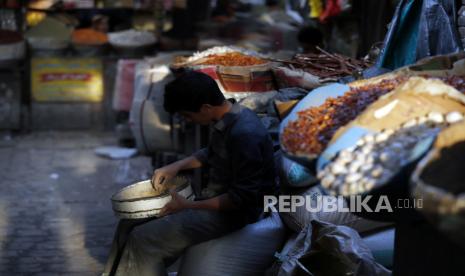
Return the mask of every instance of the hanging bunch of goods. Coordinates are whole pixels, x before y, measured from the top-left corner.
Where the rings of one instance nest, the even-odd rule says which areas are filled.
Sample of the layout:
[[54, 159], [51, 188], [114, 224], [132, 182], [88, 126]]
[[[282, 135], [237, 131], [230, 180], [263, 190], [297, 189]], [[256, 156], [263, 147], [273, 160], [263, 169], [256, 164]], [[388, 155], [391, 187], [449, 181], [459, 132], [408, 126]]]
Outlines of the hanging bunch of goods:
[[238, 93], [237, 97], [241, 98], [247, 96], [247, 92], [251, 93], [275, 91], [275, 86], [271, 69], [272, 63], [264, 56], [256, 52], [247, 50], [237, 47], [227, 46], [229, 47], [214, 47], [202, 52], [196, 53], [189, 57], [178, 57], [171, 67], [175, 71], [188, 69], [202, 72], [208, 75], [217, 81], [221, 90], [225, 93]]
[[279, 83], [280, 87], [289, 87], [296, 86], [311, 89], [322, 85], [323, 83], [335, 81], [343, 77], [358, 75], [365, 69], [373, 65], [365, 61], [353, 59], [339, 54], [332, 54], [317, 47], [319, 53], [297, 54], [292, 60], [286, 61], [279, 61], [284, 65], [273, 69]]

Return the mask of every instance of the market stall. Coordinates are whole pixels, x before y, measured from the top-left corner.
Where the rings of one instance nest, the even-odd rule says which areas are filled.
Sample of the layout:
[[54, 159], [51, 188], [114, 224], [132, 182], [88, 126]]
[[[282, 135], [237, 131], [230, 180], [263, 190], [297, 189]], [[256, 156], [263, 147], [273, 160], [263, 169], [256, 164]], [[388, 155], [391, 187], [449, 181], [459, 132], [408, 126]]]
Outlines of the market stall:
[[[459, 264], [465, 253], [461, 245], [462, 239], [455, 235], [452, 241], [449, 235], [460, 226], [460, 210], [437, 206], [441, 202], [458, 209], [456, 198], [458, 190], [454, 190], [454, 181], [441, 182], [440, 188], [457, 192], [447, 195], [436, 188], [426, 186], [419, 176], [425, 167], [430, 169], [421, 176], [427, 178], [444, 179], [442, 166], [425, 166], [434, 157], [436, 162], [447, 162], [441, 158], [451, 158], [451, 150], [459, 148], [459, 139], [453, 139], [445, 146], [443, 137], [450, 133], [457, 137], [463, 132], [462, 124], [465, 110], [463, 53], [453, 55], [433, 57], [385, 75], [342, 85], [328, 85], [310, 92], [294, 109], [289, 117], [281, 123], [281, 147], [288, 157], [308, 168], [310, 172], [315, 172], [319, 183], [327, 194], [344, 196], [350, 205], [357, 195], [370, 200], [369, 207], [375, 210], [379, 201], [373, 200], [385, 197], [393, 206], [392, 210], [370, 211], [356, 211], [355, 215], [380, 221], [393, 222], [396, 228], [395, 254], [393, 272], [399, 275], [416, 274], [443, 273], [448, 270], [451, 275], [457, 275], [461, 268]], [[449, 215], [455, 217], [446, 228], [437, 219]], [[441, 145], [450, 152], [443, 155], [432, 149]], [[424, 217], [425, 213], [436, 218], [427, 222]], [[431, 246], [425, 240], [434, 242], [434, 250], [426, 250]], [[395, 206], [400, 202], [408, 202], [406, 206]], [[448, 250], [454, 255], [443, 255]], [[456, 150], [456, 159], [462, 153]]]
[[[461, 261], [465, 257], [463, 229], [463, 182], [459, 173], [462, 168], [465, 107], [465, 55], [456, 35], [451, 14], [457, 11], [451, 1], [400, 1], [382, 48], [366, 52], [386, 31], [384, 20], [371, 27], [379, 34], [368, 39], [360, 33], [368, 26], [355, 27], [357, 19], [365, 22], [368, 11], [378, 11], [389, 4], [357, 10], [363, 1], [287, 1], [282, 7], [274, 1], [264, 4], [217, 2], [213, 10], [203, 1], [158, 1], [14, 1], [6, 10], [18, 14], [14, 24], [0, 17], [0, 129], [20, 129], [20, 110], [25, 109], [32, 129], [113, 129], [121, 144], [137, 148], [139, 154], [150, 156], [154, 167], [159, 167], [192, 154], [207, 144], [210, 128], [192, 125], [164, 110], [165, 84], [188, 71], [202, 72], [214, 79], [224, 96], [256, 112], [272, 139], [281, 196], [305, 196], [313, 205], [321, 196], [339, 203], [338, 207], [349, 208], [359, 199], [372, 198], [366, 206], [375, 211], [380, 200], [404, 205], [372, 212], [365, 210], [309, 212], [303, 204], [289, 212], [275, 213], [233, 234], [189, 249], [179, 271], [202, 275], [227, 273], [252, 275], [268, 271], [269, 275], [389, 275], [391, 268], [396, 275], [465, 274]], [[153, 209], [141, 214], [128, 207], [120, 208], [126, 199], [114, 198], [114, 209], [121, 218], [153, 217], [170, 198], [168, 193], [154, 195], [150, 183], [145, 180], [143, 192], [162, 199]], [[304, 28], [310, 28], [316, 36], [324, 31], [326, 39], [306, 39]], [[193, 175], [193, 186], [202, 184], [206, 177], [197, 170]], [[190, 183], [181, 189], [188, 198], [193, 193]], [[417, 61], [424, 56], [455, 52]], [[126, 201], [133, 203], [141, 198], [137, 194]]]

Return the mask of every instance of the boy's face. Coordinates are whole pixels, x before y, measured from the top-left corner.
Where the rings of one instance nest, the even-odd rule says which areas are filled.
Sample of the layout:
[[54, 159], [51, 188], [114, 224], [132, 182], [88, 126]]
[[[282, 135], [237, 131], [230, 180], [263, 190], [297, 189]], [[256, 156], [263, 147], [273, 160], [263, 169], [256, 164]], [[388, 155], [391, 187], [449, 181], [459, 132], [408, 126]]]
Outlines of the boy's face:
[[179, 114], [180, 115], [188, 122], [190, 122], [201, 125], [207, 125], [213, 122], [212, 112], [211, 105], [206, 104], [202, 105], [202, 106], [198, 112], [184, 111], [180, 111]]

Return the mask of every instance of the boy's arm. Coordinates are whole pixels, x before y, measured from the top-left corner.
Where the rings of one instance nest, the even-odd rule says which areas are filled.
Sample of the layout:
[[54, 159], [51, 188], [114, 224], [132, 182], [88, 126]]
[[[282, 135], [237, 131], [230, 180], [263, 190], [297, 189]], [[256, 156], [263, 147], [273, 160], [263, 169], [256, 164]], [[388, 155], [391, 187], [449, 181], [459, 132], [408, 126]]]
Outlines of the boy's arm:
[[177, 175], [179, 171], [184, 170], [199, 168], [205, 163], [207, 158], [208, 151], [206, 148], [197, 152], [191, 156], [185, 158], [155, 170], [151, 179], [152, 185], [156, 191], [162, 187], [164, 180], [173, 178]]
[[161, 211], [161, 216], [180, 211], [184, 209], [202, 209], [220, 211], [224, 211], [235, 210], [239, 208], [233, 203], [228, 194], [222, 194], [218, 196], [209, 199], [197, 201], [191, 201], [179, 195], [174, 191], [171, 192], [172, 199]]

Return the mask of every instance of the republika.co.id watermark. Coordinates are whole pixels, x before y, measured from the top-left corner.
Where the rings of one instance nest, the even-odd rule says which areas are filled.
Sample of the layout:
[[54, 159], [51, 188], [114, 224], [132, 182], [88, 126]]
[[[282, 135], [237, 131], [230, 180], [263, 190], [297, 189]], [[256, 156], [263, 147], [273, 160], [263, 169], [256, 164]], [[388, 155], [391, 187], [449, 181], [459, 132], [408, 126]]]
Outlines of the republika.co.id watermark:
[[338, 197], [322, 195], [308, 195], [304, 196], [300, 195], [282, 195], [278, 196], [268, 195], [264, 197], [264, 211], [269, 212], [276, 208], [280, 213], [289, 212], [296, 212], [297, 209], [303, 207], [309, 212], [349, 212], [353, 213], [368, 212], [394, 212], [395, 209], [407, 209], [416, 208], [421, 209], [423, 206], [423, 199], [413, 199], [409, 198], [403, 199], [396, 199], [394, 203], [385, 195], [374, 197], [370, 195], [363, 196], [359, 195], [355, 195], [348, 197], [338, 196]]

